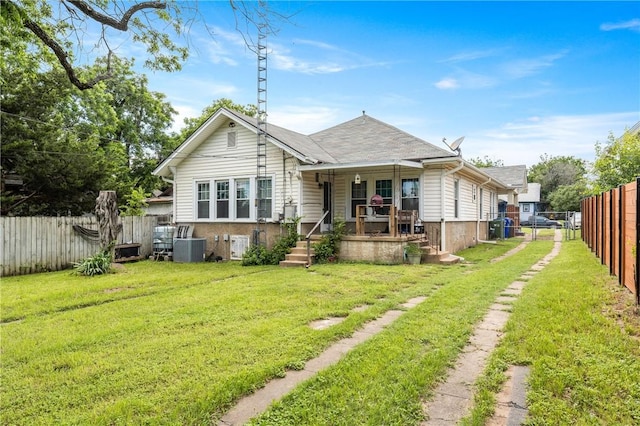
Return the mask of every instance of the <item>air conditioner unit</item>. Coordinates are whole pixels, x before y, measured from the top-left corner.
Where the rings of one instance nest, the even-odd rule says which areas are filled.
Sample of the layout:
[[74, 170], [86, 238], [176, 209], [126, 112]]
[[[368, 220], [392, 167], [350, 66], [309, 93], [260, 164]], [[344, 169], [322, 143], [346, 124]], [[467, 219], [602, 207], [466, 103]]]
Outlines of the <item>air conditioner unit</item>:
[[205, 260], [206, 244], [206, 238], [179, 238], [173, 240], [173, 262], [201, 262]]

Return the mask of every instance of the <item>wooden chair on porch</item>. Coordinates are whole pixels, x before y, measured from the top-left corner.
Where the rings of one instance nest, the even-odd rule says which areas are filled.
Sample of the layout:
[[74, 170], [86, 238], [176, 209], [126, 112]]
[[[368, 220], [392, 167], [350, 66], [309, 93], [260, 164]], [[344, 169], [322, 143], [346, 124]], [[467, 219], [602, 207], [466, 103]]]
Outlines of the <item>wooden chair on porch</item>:
[[400, 234], [414, 234], [415, 226], [418, 212], [415, 210], [398, 210], [398, 215], [397, 222]]

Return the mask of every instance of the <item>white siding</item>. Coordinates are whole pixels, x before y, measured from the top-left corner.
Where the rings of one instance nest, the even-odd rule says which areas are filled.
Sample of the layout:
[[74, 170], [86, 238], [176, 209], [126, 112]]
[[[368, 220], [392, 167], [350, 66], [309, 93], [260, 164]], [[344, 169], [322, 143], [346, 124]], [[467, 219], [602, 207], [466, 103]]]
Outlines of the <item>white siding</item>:
[[423, 210], [422, 219], [426, 221], [435, 222], [439, 222], [441, 218], [441, 186], [440, 182], [441, 174], [441, 169], [426, 168], [424, 172], [423, 177]]
[[[227, 133], [231, 130], [224, 124], [206, 140], [191, 154], [179, 164], [174, 178], [175, 182], [176, 204], [176, 222], [196, 222], [195, 207], [195, 181], [235, 178], [254, 178], [256, 174], [257, 163], [256, 158], [256, 134], [242, 127], [236, 127], [232, 129], [236, 133], [236, 147], [227, 147]], [[267, 144], [267, 176], [273, 178], [273, 219], [277, 221], [279, 213], [283, 213], [283, 207], [286, 202], [291, 201], [294, 205], [298, 203], [299, 181], [295, 173], [297, 163], [296, 159], [289, 158], [285, 160], [282, 150], [271, 144]], [[212, 181], [211, 198], [215, 197], [215, 188]], [[213, 219], [197, 220], [210, 223]]]

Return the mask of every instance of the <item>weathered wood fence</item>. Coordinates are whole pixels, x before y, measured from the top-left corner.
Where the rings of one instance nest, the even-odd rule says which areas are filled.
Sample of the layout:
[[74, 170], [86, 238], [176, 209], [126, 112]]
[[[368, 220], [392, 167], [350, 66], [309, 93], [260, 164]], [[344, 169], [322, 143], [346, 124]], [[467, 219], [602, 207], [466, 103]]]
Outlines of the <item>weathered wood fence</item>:
[[[61, 270], [71, 267], [73, 263], [95, 254], [100, 250], [99, 243], [85, 238], [72, 227], [75, 225], [94, 230], [99, 228], [95, 217], [0, 217], [0, 232], [2, 243], [0, 255], [1, 264], [0, 269], [1, 276], [19, 275], [47, 271]], [[141, 243], [140, 254], [146, 257], [152, 253], [153, 247], [153, 229], [156, 224], [156, 217], [150, 216], [122, 216], [121, 221], [124, 227], [118, 236], [118, 244], [133, 243]]]
[[636, 304], [640, 304], [640, 234], [638, 230], [640, 226], [640, 176], [636, 181], [586, 199], [582, 200], [582, 238], [601, 261], [604, 265], [608, 266], [611, 274], [616, 276], [619, 282], [635, 294]]

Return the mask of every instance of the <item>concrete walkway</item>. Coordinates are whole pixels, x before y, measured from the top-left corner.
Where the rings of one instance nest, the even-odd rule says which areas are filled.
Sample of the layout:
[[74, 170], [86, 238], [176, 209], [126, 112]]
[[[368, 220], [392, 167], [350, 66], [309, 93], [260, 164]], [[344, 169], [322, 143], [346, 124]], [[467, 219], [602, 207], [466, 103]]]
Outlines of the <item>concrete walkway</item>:
[[[522, 281], [515, 281], [498, 297], [485, 318], [476, 328], [468, 346], [464, 348], [453, 369], [449, 373], [446, 381], [437, 388], [435, 398], [424, 406], [425, 414], [431, 419], [421, 424], [426, 425], [453, 425], [467, 415], [471, 407], [473, 395], [473, 385], [484, 368], [488, 357], [499, 341], [503, 328], [509, 317], [509, 304], [516, 300], [527, 280], [548, 263], [559, 252], [562, 233], [556, 230], [554, 250], [521, 277]], [[405, 310], [389, 310], [381, 317], [367, 323], [350, 337], [342, 339], [331, 346], [317, 357], [306, 362], [304, 370], [297, 371], [288, 371], [284, 378], [271, 380], [261, 389], [243, 398], [222, 417], [218, 426], [232, 426], [245, 424], [252, 418], [263, 412], [274, 402], [280, 399], [302, 382], [310, 378], [322, 370], [338, 362], [347, 352], [380, 332], [406, 312]], [[503, 397], [505, 401], [502, 407], [524, 407], [524, 385], [515, 385], [511, 387], [520, 393], [515, 397], [512, 391]], [[514, 414], [509, 410], [502, 409], [502, 419], [517, 418], [523, 420], [527, 409]], [[409, 310], [423, 302], [427, 297], [423, 296], [408, 300], [402, 307]], [[496, 260], [496, 262], [521, 250], [529, 241], [524, 242]], [[519, 372], [519, 383], [523, 384], [526, 373]], [[504, 422], [491, 425], [516, 425], [521, 423], [510, 423]], [[517, 398], [517, 404], [505, 400]]]
[[[447, 426], [456, 425], [463, 418], [469, 414], [472, 407], [475, 388], [475, 383], [486, 366], [488, 358], [499, 342], [502, 336], [502, 331], [510, 316], [509, 307], [517, 298], [526, 284], [527, 280], [541, 270], [561, 251], [562, 231], [556, 230], [554, 237], [554, 247], [551, 252], [507, 288], [496, 300], [485, 317], [475, 329], [469, 343], [462, 351], [454, 366], [449, 372], [446, 380], [436, 388], [434, 398], [423, 405], [424, 412], [429, 420], [422, 422], [422, 426]], [[529, 371], [521, 368], [514, 369], [513, 379], [508, 384], [508, 389], [499, 396], [498, 401], [500, 408], [492, 419], [491, 425], [520, 425], [526, 416], [525, 382]]]
[[[356, 346], [366, 341], [378, 333], [406, 312], [402, 310], [389, 310], [381, 317], [365, 324], [363, 328], [357, 331], [350, 337], [342, 339], [331, 346], [317, 357], [307, 362], [304, 369], [299, 371], [289, 371], [284, 378], [272, 380], [264, 387], [252, 394], [241, 399], [227, 414], [223, 416], [218, 425], [222, 426], [241, 425], [266, 410], [272, 402], [280, 399], [303, 381], [311, 377], [320, 371], [336, 363], [348, 352]], [[424, 301], [426, 297], [422, 296], [411, 299], [400, 306], [408, 309], [413, 308]]]

